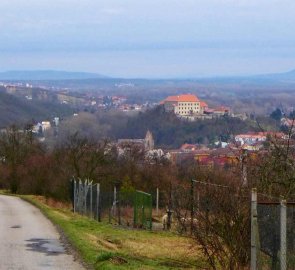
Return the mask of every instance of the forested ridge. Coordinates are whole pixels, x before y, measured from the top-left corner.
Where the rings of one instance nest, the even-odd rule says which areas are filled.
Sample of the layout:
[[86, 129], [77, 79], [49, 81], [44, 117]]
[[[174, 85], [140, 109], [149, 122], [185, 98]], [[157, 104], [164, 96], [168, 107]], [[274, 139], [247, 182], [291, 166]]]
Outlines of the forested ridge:
[[173, 113], [166, 112], [162, 106], [158, 106], [154, 108], [131, 116], [115, 111], [103, 111], [95, 113], [82, 112], [77, 116], [70, 118], [62, 123], [60, 127], [60, 138], [64, 138], [67, 135], [78, 132], [82, 135], [96, 140], [106, 138], [113, 141], [122, 138], [129, 138], [133, 139], [140, 138], [144, 138], [147, 131], [150, 130], [154, 138], [156, 147], [169, 148], [177, 148], [186, 143], [196, 143], [211, 144], [219, 140], [226, 141], [231, 140], [233, 135], [250, 131], [255, 131], [260, 130], [255, 120], [248, 120], [244, 121], [236, 118], [226, 116], [214, 119], [198, 120], [194, 122], [190, 122], [179, 118]]
[[226, 116], [214, 119], [199, 120], [192, 122], [180, 119], [172, 113], [165, 112], [163, 106], [158, 106], [158, 107], [145, 113], [140, 113], [137, 117], [129, 118], [125, 132], [124, 137], [142, 137], [148, 129], [154, 134], [156, 145], [163, 146], [167, 145], [171, 147], [178, 147], [184, 143], [213, 143], [214, 141], [221, 140], [227, 141], [231, 135], [258, 129], [250, 121], [243, 121], [239, 119]]
[[38, 121], [47, 120], [52, 118], [56, 116], [63, 116], [72, 114], [72, 109], [68, 106], [64, 104], [59, 104], [51, 102], [43, 101], [39, 101], [25, 100], [10, 94], [6, 93], [0, 89], [0, 127], [4, 128], [10, 125], [15, 124], [22, 125], [26, 123], [32, 122], [32, 120]]

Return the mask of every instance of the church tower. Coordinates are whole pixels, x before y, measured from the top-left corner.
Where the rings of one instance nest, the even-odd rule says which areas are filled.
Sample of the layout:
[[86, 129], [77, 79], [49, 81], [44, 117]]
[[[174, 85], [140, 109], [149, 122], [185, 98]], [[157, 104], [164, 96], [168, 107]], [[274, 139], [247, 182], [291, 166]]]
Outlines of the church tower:
[[154, 148], [154, 141], [152, 133], [148, 130], [146, 134], [144, 142], [145, 146], [145, 150], [147, 151], [149, 150], [153, 150]]

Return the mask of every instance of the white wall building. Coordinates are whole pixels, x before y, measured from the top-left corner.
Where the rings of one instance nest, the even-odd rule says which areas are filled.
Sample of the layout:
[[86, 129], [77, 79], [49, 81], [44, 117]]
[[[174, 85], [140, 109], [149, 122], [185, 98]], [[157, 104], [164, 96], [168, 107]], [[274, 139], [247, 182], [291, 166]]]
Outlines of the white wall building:
[[208, 106], [205, 102], [200, 101], [197, 96], [190, 94], [184, 94], [186, 95], [170, 96], [165, 99], [160, 103], [163, 104], [166, 111], [172, 111], [176, 114], [182, 116], [187, 116], [197, 114], [202, 114], [204, 113], [204, 109]]

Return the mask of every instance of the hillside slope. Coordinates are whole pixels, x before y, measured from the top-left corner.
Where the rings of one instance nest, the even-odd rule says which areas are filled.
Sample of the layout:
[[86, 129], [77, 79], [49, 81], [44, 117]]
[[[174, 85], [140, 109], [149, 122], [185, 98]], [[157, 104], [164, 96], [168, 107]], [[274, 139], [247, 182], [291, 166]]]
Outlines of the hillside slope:
[[12, 124], [18, 124], [20, 125], [28, 122], [33, 120], [38, 121], [49, 119], [51, 119], [56, 116], [60, 117], [72, 114], [73, 110], [69, 106], [62, 104], [57, 104], [49, 102], [37, 101], [24, 100], [15, 96], [3, 92], [0, 87], [0, 129]]

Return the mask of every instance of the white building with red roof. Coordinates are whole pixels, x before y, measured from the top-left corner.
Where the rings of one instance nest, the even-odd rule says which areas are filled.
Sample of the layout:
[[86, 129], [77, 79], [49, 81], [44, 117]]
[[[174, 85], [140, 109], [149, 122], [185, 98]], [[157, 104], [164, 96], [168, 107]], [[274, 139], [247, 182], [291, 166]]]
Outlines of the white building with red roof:
[[281, 120], [281, 124], [282, 126], [286, 126], [286, 127], [294, 129], [295, 123], [295, 119], [286, 118], [282, 118]]
[[208, 105], [204, 102], [198, 99], [198, 97], [194, 95], [190, 94], [185, 94], [181, 95], [175, 96], [170, 96], [161, 102], [161, 104], [163, 104], [166, 111], [172, 111], [176, 114], [182, 116], [187, 116], [197, 114], [202, 114], [204, 113], [204, 109], [208, 107]]
[[240, 134], [235, 136], [235, 141], [241, 144], [242, 145], [246, 144], [249, 145], [253, 145], [257, 143], [265, 142], [268, 138], [270, 138], [274, 140], [279, 139], [286, 139], [286, 135], [284, 133], [280, 132], [272, 132], [268, 131], [270, 132], [251, 132], [244, 134]]

